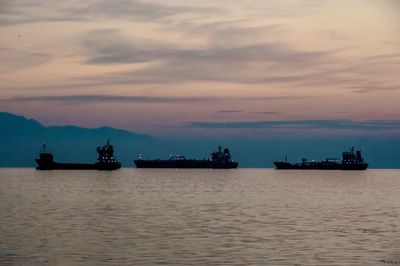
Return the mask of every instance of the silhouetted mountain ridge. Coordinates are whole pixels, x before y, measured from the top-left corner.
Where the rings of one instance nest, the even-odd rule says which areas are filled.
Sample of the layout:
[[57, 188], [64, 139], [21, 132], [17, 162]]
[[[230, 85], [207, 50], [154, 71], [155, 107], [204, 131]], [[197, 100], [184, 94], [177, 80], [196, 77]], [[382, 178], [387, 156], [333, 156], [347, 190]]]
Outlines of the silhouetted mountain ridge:
[[42, 130], [43, 126], [38, 122], [32, 119], [28, 119], [22, 116], [14, 115], [10, 113], [2, 112], [0, 112], [0, 128], [1, 134], [17, 134], [17, 135], [22, 133], [26, 134], [26, 130], [33, 131], [38, 131]]
[[46, 143], [49, 150], [53, 152], [57, 160], [62, 161], [81, 162], [79, 161], [92, 162], [96, 159], [96, 147], [105, 143], [106, 139], [111, 139], [112, 143], [116, 148], [117, 156], [124, 153], [120, 147], [124, 147], [126, 152], [129, 147], [133, 151], [138, 148], [142, 148], [143, 145], [150, 145], [156, 141], [156, 140], [147, 135], [135, 133], [126, 130], [109, 127], [89, 128], [85, 128], [72, 125], [60, 126], [44, 126], [35, 120], [4, 112], [0, 112], [0, 144], [2, 148], [2, 153], [0, 153], [0, 166], [34, 166], [34, 159], [40, 151], [42, 143]]

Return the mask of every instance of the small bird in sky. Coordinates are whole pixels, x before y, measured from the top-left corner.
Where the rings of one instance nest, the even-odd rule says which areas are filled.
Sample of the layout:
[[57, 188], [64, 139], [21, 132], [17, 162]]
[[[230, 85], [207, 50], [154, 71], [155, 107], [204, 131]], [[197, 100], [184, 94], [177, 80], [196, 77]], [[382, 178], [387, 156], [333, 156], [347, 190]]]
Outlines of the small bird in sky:
[[21, 34], [19, 34], [18, 38], [22, 38]]

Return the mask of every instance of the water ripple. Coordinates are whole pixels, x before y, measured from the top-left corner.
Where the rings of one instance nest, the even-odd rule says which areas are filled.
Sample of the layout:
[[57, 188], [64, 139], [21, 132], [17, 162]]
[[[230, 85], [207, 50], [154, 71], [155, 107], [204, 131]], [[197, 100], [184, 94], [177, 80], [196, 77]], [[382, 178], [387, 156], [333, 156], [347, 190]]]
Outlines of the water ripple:
[[222, 170], [152, 170], [125, 169], [108, 173], [92, 171], [37, 171], [29, 169], [1, 169], [0, 174], [0, 265], [7, 265], [172, 265], [400, 265], [400, 203], [398, 199], [400, 188], [400, 171], [382, 171], [372, 170], [363, 172], [277, 171], [260, 169]]

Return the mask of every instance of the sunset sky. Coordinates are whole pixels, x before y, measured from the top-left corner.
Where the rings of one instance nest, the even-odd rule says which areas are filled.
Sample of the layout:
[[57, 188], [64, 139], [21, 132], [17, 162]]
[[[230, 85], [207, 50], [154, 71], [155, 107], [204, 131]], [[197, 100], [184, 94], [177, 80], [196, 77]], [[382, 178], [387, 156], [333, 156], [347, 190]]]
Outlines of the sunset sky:
[[193, 135], [243, 135], [332, 133], [337, 134], [400, 134], [400, 0], [204, 0], [200, 1], [174, 0], [89, 0], [85, 1], [69, 0], [0, 0], [0, 110], [26, 116], [37, 120], [46, 125], [61, 125], [70, 124], [88, 127], [110, 126], [163, 137]]

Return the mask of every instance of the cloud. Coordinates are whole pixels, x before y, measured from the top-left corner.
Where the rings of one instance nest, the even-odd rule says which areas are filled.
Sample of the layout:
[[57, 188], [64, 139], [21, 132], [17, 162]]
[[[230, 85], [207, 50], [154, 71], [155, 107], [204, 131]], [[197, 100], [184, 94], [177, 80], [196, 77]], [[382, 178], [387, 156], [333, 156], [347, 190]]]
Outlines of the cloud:
[[[154, 66], [140, 70], [111, 75], [103, 78], [121, 80], [128, 78], [133, 83], [160, 83], [207, 80], [248, 84], [255, 83], [282, 83], [307, 82], [311, 80], [314, 82], [323, 81], [328, 84], [332, 81], [335, 71], [329, 72], [329, 77], [321, 75], [321, 66], [329, 64], [330, 56], [335, 51], [318, 51], [308, 52], [295, 50], [281, 43], [264, 43], [240, 46], [218, 45], [213, 45], [203, 48], [185, 48], [139, 39], [130, 40], [119, 31], [114, 29], [91, 30], [85, 36], [82, 42], [87, 50], [87, 64], [130, 64], [148, 62], [157, 62]], [[310, 70], [312, 66], [320, 66], [310, 73], [304, 73], [303, 70]], [[323, 80], [328, 77], [327, 81]]]
[[[347, 58], [338, 56], [341, 52], [356, 49], [352, 47], [346, 47], [333, 50], [324, 50], [304, 51], [293, 48], [284, 43], [278, 42], [269, 42], [246, 44], [234, 41], [245, 35], [247, 39], [258, 40], [257, 36], [285, 29], [283, 25], [272, 25], [261, 27], [245, 27], [238, 21], [213, 22], [209, 28], [206, 24], [184, 26], [185, 30], [190, 29], [192, 33], [206, 33], [210, 40], [208, 46], [199, 48], [180, 47], [179, 44], [170, 44], [141, 39], [129, 39], [116, 29], [108, 29], [89, 31], [81, 42], [86, 48], [87, 64], [111, 65], [116, 64], [131, 64], [147, 62], [153, 62], [152, 66], [145, 69], [117, 73], [107, 76], [100, 77], [105, 83], [114, 80], [118, 82], [124, 81], [138, 84], [143, 83], [171, 83], [197, 81], [207, 81], [226, 82], [242, 84], [276, 84], [295, 88], [304, 87], [331, 87], [334, 83], [337, 88], [351, 90], [355, 92], [367, 92], [382, 88], [395, 88], [397, 83], [388, 85], [380, 80], [398, 65], [400, 57], [398, 53], [369, 56], [362, 58]], [[224, 41], [214, 41], [219, 38]]]
[[261, 111], [259, 112], [252, 112], [252, 114], [259, 114], [263, 115], [261, 114], [270, 115], [276, 115], [281, 114], [280, 112], [268, 111]]
[[23, 69], [30, 68], [46, 63], [52, 60], [52, 56], [50, 54], [38, 52], [20, 51], [16, 51], [4, 48], [0, 48], [0, 56], [1, 60], [0, 69], [0, 73], [4, 73]]
[[6, 0], [0, 0], [0, 14], [3, 14], [7, 12], [9, 7], [10, 1]]
[[134, 41], [129, 40], [121, 34], [118, 30], [112, 29], [91, 30], [85, 35], [84, 46], [91, 52], [87, 62], [93, 64], [115, 64], [134, 63], [159, 60], [174, 63], [185, 63], [185, 67], [188, 67], [188, 63], [205, 62], [209, 62], [221, 65], [228, 62], [233, 63], [266, 62], [288, 63], [295, 64], [312, 63], [322, 59], [330, 52], [319, 51], [311, 52], [297, 51], [290, 48], [281, 43], [264, 43], [238, 47], [221, 46], [211, 46], [202, 49], [172, 48], [170, 46], [138, 39]]
[[215, 21], [210, 22], [200, 20], [196, 17], [187, 19], [183, 21], [179, 21], [178, 23], [166, 26], [169, 30], [181, 32], [189, 36], [199, 36], [207, 38], [209, 43], [212, 45], [227, 46], [239, 46], [245, 44], [253, 44], [261, 41], [260, 36], [274, 36], [274, 39], [279, 39], [282, 33], [286, 33], [289, 30], [285, 24], [271, 23], [264, 22], [263, 24], [255, 26], [252, 24], [254, 19], [250, 18], [235, 19], [237, 20], [228, 19], [223, 16]]
[[114, 19], [120, 17], [141, 20], [145, 19], [149, 19], [153, 20], [158, 18], [170, 16], [183, 13], [187, 13], [194, 12], [192, 13], [204, 12], [208, 12], [215, 11], [215, 9], [200, 7], [193, 7], [181, 5], [173, 5], [171, 4], [167, 5], [153, 2], [149, 2], [133, 0], [117, 0], [111, 1], [106, 0], [102, 1], [93, 1], [85, 7], [78, 10], [84, 14], [99, 15], [113, 18]]
[[133, 43], [126, 38], [116, 29], [99, 29], [97, 30], [93, 30], [86, 33], [83, 43], [89, 53], [88, 55], [87, 63], [92, 64], [127, 64], [145, 62], [153, 60], [156, 58], [166, 57], [158, 53], [162, 52], [166, 53], [169, 52], [162, 49], [152, 49], [156, 51], [151, 54], [151, 51], [142, 47], [146, 47], [146, 44], [142, 43], [141, 45]]
[[[116, 29], [99, 29], [89, 31], [83, 35], [80, 43], [84, 48], [85, 63], [92, 65], [115, 65], [151, 62], [152, 66], [145, 69], [88, 77], [81, 77], [87, 87], [103, 84], [160, 84], [199, 81], [225, 82], [243, 84], [258, 84], [288, 87], [295, 89], [312, 88], [325, 89], [334, 85], [337, 90], [346, 89], [355, 92], [367, 92], [400, 88], [397, 80], [390, 84], [386, 81], [389, 74], [393, 77], [400, 61], [399, 53], [370, 56], [365, 58], [340, 56], [342, 49], [328, 50], [320, 46], [305, 50], [298, 48], [295, 42], [289, 44], [286, 37], [290, 35], [293, 30], [287, 20], [263, 20], [266, 14], [284, 16], [295, 13], [306, 15], [323, 5], [319, 0], [292, 1], [284, 4], [274, 1], [254, 1], [245, 5], [236, 2], [227, 6], [228, 1], [215, 3], [172, 2], [129, 0], [118, 0], [114, 1], [98, 0], [79, 1], [73, 0], [60, 1], [56, 0], [35, 1], [31, 0], [16, 0], [12, 1], [0, 0], [0, 25], [19, 23], [50, 21], [85, 21], [89, 23], [108, 20], [143, 21], [158, 25], [157, 30], [176, 33], [188, 39], [203, 39], [207, 45], [183, 47], [180, 43], [169, 43], [157, 36], [153, 36], [154, 40], [133, 38]], [[243, 12], [239, 16], [234, 10]]]
[[219, 110], [218, 113], [241, 113], [244, 111], [240, 110]]
[[148, 21], [165, 17], [186, 13], [199, 13], [204, 12], [208, 13], [215, 12], [216, 8], [197, 7], [193, 7], [185, 5], [167, 5], [159, 3], [134, 0], [120, 0], [106, 1], [90, 0], [86, 1], [70, 0], [63, 1], [53, 0], [36, 1], [28, 0], [16, 0], [10, 1], [4, 0], [0, 0], [0, 14], [4, 15], [0, 19], [0, 26], [4, 26], [16, 24], [50, 21], [90, 21], [107, 18], [115, 20], [119, 19], [143, 21]]
[[356, 130], [377, 131], [395, 129], [400, 129], [400, 120], [371, 120], [358, 122], [349, 120], [276, 120], [274, 121], [260, 121], [246, 122], [242, 121], [234, 122], [191, 122], [184, 124], [188, 127], [193, 128], [218, 129], [288, 129], [325, 129], [348, 130]]
[[368, 56], [364, 59], [366, 60], [374, 62], [374, 61], [389, 60], [395, 60], [400, 59], [400, 53], [390, 53], [386, 54], [381, 54], [370, 56]]
[[49, 21], [78, 21], [83, 19], [79, 16], [75, 16], [67, 11], [67, 7], [71, 4], [77, 3], [73, 0], [60, 2], [60, 1], [55, 0], [35, 1], [31, 0], [16, 0], [10, 1], [4, 0], [0, 0], [0, 26], [6, 26], [19, 24], [40, 22]]
[[390, 85], [377, 83], [371, 82], [373, 83], [362, 86], [354, 86], [350, 87], [354, 93], [366, 93], [378, 90], [381, 91], [390, 91], [399, 90], [400, 88], [400, 84]]
[[[133, 103], [184, 103], [225, 102], [248, 101], [252, 101], [256, 100], [263, 101], [287, 100], [308, 98], [306, 97], [288, 96], [266, 97], [249, 97], [245, 98], [229, 97], [165, 97], [143, 96], [133, 96], [111, 95], [97, 95], [53, 95], [31, 96], [16, 96], [9, 98], [0, 99], [0, 102], [17, 103], [42, 102], [69, 103], [68, 104], [74, 103], [78, 104], [85, 103], [94, 103], [115, 102], [124, 103], [122, 102]], [[220, 110], [221, 113], [238, 112], [242, 112], [242, 110]]]
[[140, 103], [191, 103], [208, 101], [212, 101], [212, 98], [208, 98], [172, 97], [158, 97], [136, 96], [126, 96], [104, 95], [66, 95], [64, 96], [17, 96], [12, 98], [0, 100], [4, 102], [46, 102], [69, 103], [81, 104], [82, 103], [94, 103], [111, 102], [115, 102]]

